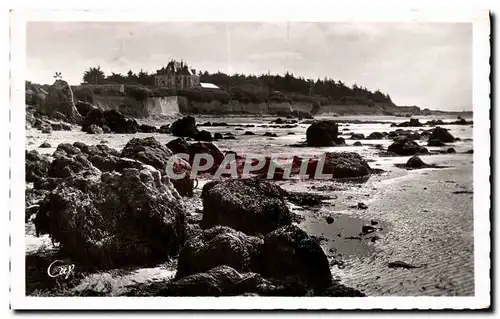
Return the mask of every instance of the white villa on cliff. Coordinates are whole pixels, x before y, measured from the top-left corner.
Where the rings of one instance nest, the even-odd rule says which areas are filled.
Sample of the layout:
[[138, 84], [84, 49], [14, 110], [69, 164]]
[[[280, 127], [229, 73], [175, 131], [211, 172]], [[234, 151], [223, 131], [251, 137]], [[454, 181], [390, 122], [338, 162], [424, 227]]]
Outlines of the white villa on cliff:
[[162, 67], [155, 75], [155, 87], [163, 87], [175, 89], [183, 89], [198, 86], [200, 83], [200, 76], [196, 75], [196, 69], [190, 69], [188, 65], [183, 62], [178, 62], [173, 60], [168, 63], [167, 67]]

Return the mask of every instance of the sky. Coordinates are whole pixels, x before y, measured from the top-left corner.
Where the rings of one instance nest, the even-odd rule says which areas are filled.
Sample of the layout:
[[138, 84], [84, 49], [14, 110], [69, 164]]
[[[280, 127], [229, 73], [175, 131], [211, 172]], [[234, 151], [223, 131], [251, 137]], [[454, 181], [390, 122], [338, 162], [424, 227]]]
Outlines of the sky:
[[397, 105], [416, 105], [422, 108], [456, 111], [472, 110], [472, 23], [466, 23], [316, 23], [282, 22], [278, 23], [174, 22], [29, 22], [27, 26], [26, 61], [27, 80], [47, 84], [52, 83], [54, 72], [61, 72], [64, 79], [73, 85], [81, 83], [83, 72], [91, 66], [101, 66], [105, 73], [125, 73], [129, 70], [154, 72], [173, 59], [186, 61], [191, 67], [201, 71], [251, 74], [283, 74], [288, 71], [296, 76], [315, 79], [326, 77], [342, 81], [350, 86], [355, 83], [371, 90], [379, 89], [390, 96]]

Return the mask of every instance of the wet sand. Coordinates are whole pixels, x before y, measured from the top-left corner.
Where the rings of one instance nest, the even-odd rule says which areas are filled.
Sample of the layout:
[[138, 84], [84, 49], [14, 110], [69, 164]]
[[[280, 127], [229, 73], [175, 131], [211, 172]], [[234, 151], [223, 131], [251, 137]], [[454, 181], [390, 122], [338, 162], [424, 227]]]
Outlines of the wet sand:
[[[474, 287], [472, 154], [459, 154], [472, 148], [472, 126], [446, 126], [454, 136], [463, 139], [452, 144], [458, 153], [421, 156], [425, 162], [449, 167], [441, 169], [424, 169], [409, 171], [394, 166], [399, 163], [405, 163], [409, 157], [381, 157], [373, 145], [380, 144], [387, 148], [391, 140], [361, 140], [364, 146], [356, 147], [351, 145], [356, 141], [345, 138], [348, 146], [325, 148], [294, 148], [289, 145], [305, 140], [306, 123], [294, 128], [244, 127], [242, 131], [231, 127], [200, 127], [211, 132], [232, 132], [238, 139], [215, 141], [222, 150], [248, 154], [281, 155], [319, 154], [329, 151], [350, 151], [357, 152], [369, 161], [371, 167], [384, 169], [385, 173], [374, 175], [362, 183], [341, 183], [333, 181], [283, 181], [278, 183], [287, 190], [322, 194], [331, 197], [318, 207], [302, 207], [290, 204], [293, 211], [303, 217], [298, 225], [309, 233], [322, 239], [322, 245], [331, 262], [331, 268], [334, 278], [371, 296], [391, 295], [401, 296], [474, 295]], [[42, 153], [52, 154], [59, 143], [81, 141], [88, 144], [97, 144], [104, 140], [111, 147], [120, 149], [133, 137], [153, 136], [161, 142], [166, 143], [176, 137], [168, 134], [115, 134], [87, 135], [76, 127], [70, 132], [58, 131], [48, 135], [34, 130], [27, 130], [27, 150], [36, 149]], [[107, 295], [118, 295], [125, 291], [125, 286], [139, 282], [154, 281], [170, 276], [175, 268], [159, 265], [155, 267], [87, 276], [73, 289], [78, 291], [107, 282], [102, 289]], [[32, 254], [38, 250], [51, 250], [52, 244], [47, 236], [35, 237], [33, 226], [31, 222], [26, 225], [27, 253]], [[340, 129], [349, 128], [351, 132], [368, 134], [375, 131], [392, 131], [388, 124], [342, 124]], [[198, 124], [207, 121], [249, 124], [254, 125], [269, 125], [269, 119], [203, 118], [197, 120]], [[199, 197], [204, 180], [195, 191], [195, 198], [189, 200], [190, 214], [197, 214], [196, 210], [202, 208]], [[362, 225], [369, 225], [373, 220], [381, 229], [373, 233], [360, 236]], [[388, 262], [401, 261], [419, 267], [410, 269], [388, 267]], [[172, 121], [147, 120], [141, 122], [158, 126]], [[279, 134], [277, 138], [263, 137], [263, 132], [273, 132]], [[53, 148], [37, 148], [44, 141], [48, 141]], [[352, 208], [360, 202], [365, 203], [368, 209]], [[327, 215], [333, 217], [335, 222], [328, 224], [326, 220]], [[387, 121], [405, 121], [405, 118], [391, 118]], [[247, 130], [257, 134], [252, 136], [242, 135]], [[444, 148], [428, 147], [430, 151]], [[426, 141], [419, 141], [422, 146]]]

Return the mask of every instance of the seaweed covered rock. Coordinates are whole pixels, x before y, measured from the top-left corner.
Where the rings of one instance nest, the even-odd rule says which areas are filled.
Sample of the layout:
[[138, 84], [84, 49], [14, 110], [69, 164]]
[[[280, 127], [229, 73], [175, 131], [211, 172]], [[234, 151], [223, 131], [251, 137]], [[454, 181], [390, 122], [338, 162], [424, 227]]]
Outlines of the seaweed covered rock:
[[324, 146], [332, 146], [336, 144], [335, 140], [336, 140], [338, 133], [338, 125], [334, 121], [328, 120], [323, 120], [314, 122], [309, 126], [306, 132], [306, 140], [308, 146], [317, 146], [315, 147]]
[[[323, 155], [324, 160], [323, 169], [319, 172], [322, 174], [331, 174], [333, 178], [351, 178], [367, 176], [371, 174], [371, 169], [367, 162], [357, 153], [353, 152], [328, 152]], [[318, 166], [320, 164], [320, 160], [316, 159], [311, 159], [308, 164], [306, 171], [310, 178], [319, 179], [319, 175], [317, 174]]]
[[63, 143], [58, 145], [53, 155], [54, 159], [51, 163], [49, 168], [48, 175], [55, 178], [64, 178], [72, 176], [79, 173], [83, 171], [95, 171], [95, 173], [99, 173], [98, 171], [87, 158], [87, 156], [78, 148], [68, 143]]
[[211, 133], [205, 130], [203, 130], [198, 132], [192, 137], [197, 141], [212, 141], [212, 137]]
[[254, 234], [265, 234], [282, 226], [291, 224], [292, 220], [292, 216], [284, 200], [284, 190], [278, 186], [265, 180], [253, 179], [233, 179], [220, 182], [215, 181], [207, 183], [203, 188], [202, 194], [203, 204], [203, 218], [201, 224], [201, 228], [210, 228], [217, 225], [224, 225], [251, 235]]
[[183, 204], [178, 194], [169, 183], [162, 183], [159, 172], [151, 168], [142, 170], [132, 169], [125, 169], [122, 174], [115, 172], [99, 175], [83, 176], [79, 174], [65, 180], [43, 200], [35, 220], [37, 234], [48, 234], [55, 241], [60, 243], [62, 252], [73, 260], [84, 266], [96, 269], [116, 268], [126, 265], [144, 265], [153, 262], [161, 262], [176, 254], [184, 240], [185, 220]]
[[313, 288], [316, 292], [324, 290], [332, 285], [332, 277], [327, 257], [317, 240], [309, 236], [301, 229], [293, 225], [289, 225], [267, 234], [264, 239], [264, 244], [262, 248], [263, 269], [261, 273], [265, 278], [282, 279], [287, 279], [292, 278], [296, 281], [305, 283], [309, 287]]
[[143, 124], [139, 127], [140, 132], [147, 133], [154, 133], [158, 132], [158, 129], [154, 126]]
[[146, 164], [150, 165], [163, 172], [165, 171], [168, 162], [170, 158], [173, 154], [168, 148], [159, 142], [153, 137], [148, 137], [146, 138], [134, 138], [127, 142], [127, 143], [123, 149], [120, 156], [138, 160]]
[[207, 271], [219, 265], [226, 265], [231, 267], [240, 272], [257, 271], [258, 267], [260, 250], [263, 243], [262, 239], [250, 236], [225, 226], [215, 226], [215, 227], [205, 230], [199, 235], [187, 241], [180, 252], [178, 261], [176, 278], [180, 278], [197, 273]]
[[431, 135], [429, 137], [429, 141], [433, 140], [437, 140], [442, 142], [445, 143], [451, 143], [455, 141], [455, 138], [446, 129], [439, 127], [435, 127], [432, 131]]
[[186, 116], [173, 122], [171, 126], [171, 131], [174, 136], [183, 137], [193, 137], [198, 133], [198, 129], [196, 127], [196, 122], [194, 117], [190, 116]]
[[424, 147], [421, 146], [417, 143], [407, 138], [402, 138], [404, 139], [399, 139], [397, 140], [392, 144], [388, 147], [388, 151], [396, 154], [405, 156], [419, 154], [423, 154], [428, 153], [428, 150]]
[[69, 121], [74, 123], [81, 119], [81, 116], [76, 108], [74, 102], [73, 93], [70, 86], [66, 81], [58, 79], [54, 83], [48, 90], [48, 94], [43, 104], [39, 109], [40, 113], [44, 114], [50, 117], [54, 116], [58, 113], [63, 115], [65, 120]]
[[47, 177], [50, 165], [50, 161], [47, 155], [42, 155], [35, 150], [30, 151], [26, 151], [25, 156], [25, 182], [35, 182], [46, 177]]

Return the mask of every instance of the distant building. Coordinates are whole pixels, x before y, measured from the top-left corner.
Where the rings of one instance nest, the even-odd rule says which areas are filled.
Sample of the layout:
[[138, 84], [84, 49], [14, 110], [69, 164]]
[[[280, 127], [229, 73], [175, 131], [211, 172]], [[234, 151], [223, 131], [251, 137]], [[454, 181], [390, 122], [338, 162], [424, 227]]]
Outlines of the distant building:
[[207, 89], [218, 89], [220, 88], [216, 85], [211, 83], [199, 83], [199, 87]]
[[196, 69], [190, 69], [188, 65], [183, 62], [178, 62], [173, 60], [168, 63], [167, 67], [162, 67], [155, 75], [155, 87], [163, 87], [175, 89], [184, 89], [192, 87], [198, 86], [200, 82], [200, 77], [196, 73]]

